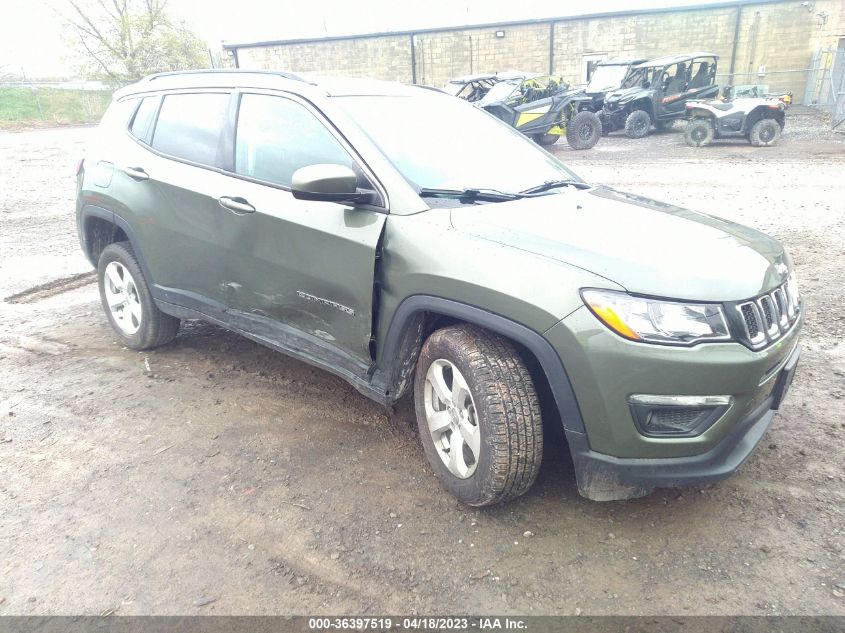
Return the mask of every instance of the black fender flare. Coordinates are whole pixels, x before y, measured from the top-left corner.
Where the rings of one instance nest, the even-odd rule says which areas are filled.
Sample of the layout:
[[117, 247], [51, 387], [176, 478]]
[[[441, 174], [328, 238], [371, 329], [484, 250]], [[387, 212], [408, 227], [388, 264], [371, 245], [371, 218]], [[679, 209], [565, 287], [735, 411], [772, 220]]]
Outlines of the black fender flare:
[[388, 397], [395, 392], [394, 387], [401, 387], [400, 380], [401, 369], [408, 366], [407, 359], [410, 353], [415, 363], [417, 350], [407, 350], [408, 331], [416, 328], [421, 314], [429, 312], [458, 319], [482, 327], [514, 341], [528, 349], [538, 361], [549, 383], [565, 430], [585, 433], [583, 419], [570, 381], [562, 360], [549, 342], [540, 334], [524, 325], [482, 308], [432, 295], [413, 295], [404, 299], [395, 311], [389, 326], [381, 356], [388, 364], [383, 370], [386, 377]]
[[148, 285], [152, 288], [154, 283], [145, 259], [140, 249], [133, 229], [127, 221], [115, 212], [95, 205], [87, 204], [81, 208], [79, 225], [80, 239], [85, 255], [96, 269], [98, 263], [91, 260], [90, 247], [86, 239], [86, 228], [88, 221], [92, 218], [98, 218], [113, 224], [123, 231], [129, 241], [136, 258], [141, 268]]

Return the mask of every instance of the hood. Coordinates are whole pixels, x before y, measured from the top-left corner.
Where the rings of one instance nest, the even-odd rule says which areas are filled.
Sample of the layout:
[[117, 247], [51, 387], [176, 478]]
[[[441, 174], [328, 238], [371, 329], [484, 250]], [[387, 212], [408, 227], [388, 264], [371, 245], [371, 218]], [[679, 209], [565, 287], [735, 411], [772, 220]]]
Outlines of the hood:
[[631, 88], [626, 88], [612, 91], [606, 95], [605, 100], [607, 102], [625, 102], [641, 95], [648, 94], [651, 89], [639, 87], [633, 87]]
[[622, 286], [629, 292], [668, 298], [707, 301], [736, 301], [753, 297], [773, 289], [785, 280], [791, 264], [780, 242], [744, 226], [656, 201], [602, 187], [583, 190], [567, 188], [556, 194], [507, 202], [454, 208], [451, 214], [453, 227], [465, 233], [553, 259], [597, 274]]

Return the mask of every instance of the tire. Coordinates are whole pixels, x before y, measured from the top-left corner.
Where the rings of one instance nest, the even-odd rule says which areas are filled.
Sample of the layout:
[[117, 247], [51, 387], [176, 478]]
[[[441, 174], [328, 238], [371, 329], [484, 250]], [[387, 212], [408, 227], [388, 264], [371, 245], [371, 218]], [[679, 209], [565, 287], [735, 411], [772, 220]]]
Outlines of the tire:
[[684, 137], [687, 145], [694, 147], [700, 147], [708, 145], [712, 142], [715, 132], [713, 124], [711, 121], [705, 118], [697, 118], [688, 122], [684, 131]]
[[107, 245], [99, 259], [97, 271], [99, 290], [103, 308], [112, 327], [120, 340], [125, 346], [135, 350], [148, 350], [168, 343], [174, 339], [180, 326], [180, 320], [160, 311], [153, 300], [142, 271], [128, 242], [120, 242]]
[[602, 124], [600, 118], [594, 113], [586, 110], [577, 113], [568, 123], [566, 134], [568, 143], [573, 149], [580, 150], [589, 149], [596, 145], [602, 135]]
[[624, 127], [626, 136], [630, 138], [640, 138], [644, 137], [648, 134], [651, 124], [651, 118], [648, 112], [641, 110], [633, 110], [626, 118]]
[[559, 140], [560, 136], [553, 134], [536, 134], [531, 138], [538, 144], [542, 146], [550, 146], [555, 144]]
[[[417, 364], [414, 388], [416, 415], [423, 447], [430, 463], [445, 489], [463, 503], [478, 507], [504, 502], [520, 496], [531, 488], [539, 472], [543, 449], [543, 433], [539, 401], [528, 368], [513, 347], [501, 338], [474, 326], [459, 325], [447, 327], [434, 332], [423, 345]], [[441, 400], [433, 385], [440, 382], [447, 400]]]
[[771, 146], [776, 144], [781, 134], [781, 127], [775, 119], [765, 118], [756, 122], [752, 127], [749, 134], [749, 139], [752, 145], [757, 147], [764, 146]]
[[602, 131], [601, 136], [604, 137], [608, 136], [610, 129], [610, 124], [607, 118], [602, 111], [597, 113], [600, 123], [602, 127]]

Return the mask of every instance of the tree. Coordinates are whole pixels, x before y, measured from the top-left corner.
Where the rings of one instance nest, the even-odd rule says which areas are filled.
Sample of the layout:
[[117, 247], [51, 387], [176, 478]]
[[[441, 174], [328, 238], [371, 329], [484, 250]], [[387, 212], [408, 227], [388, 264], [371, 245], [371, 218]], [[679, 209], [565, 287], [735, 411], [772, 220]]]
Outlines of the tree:
[[66, 10], [62, 14], [69, 25], [73, 40], [86, 60], [86, 73], [92, 77], [119, 84], [133, 82], [149, 74], [164, 71], [200, 68], [208, 65], [206, 44], [187, 28], [184, 22], [172, 19], [167, 10], [167, 0], [62, 0]]

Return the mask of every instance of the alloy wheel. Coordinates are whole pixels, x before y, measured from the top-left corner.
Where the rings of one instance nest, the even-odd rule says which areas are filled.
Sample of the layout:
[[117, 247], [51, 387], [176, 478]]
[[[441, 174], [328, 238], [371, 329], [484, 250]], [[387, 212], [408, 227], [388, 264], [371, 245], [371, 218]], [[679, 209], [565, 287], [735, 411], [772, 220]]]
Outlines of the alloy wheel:
[[117, 261], [112, 261], [106, 267], [103, 281], [106, 300], [113, 319], [122, 332], [131, 336], [140, 329], [143, 312], [135, 281], [125, 266]]
[[440, 458], [451, 474], [462, 479], [470, 478], [476, 470], [480, 454], [480, 432], [474, 400], [466, 380], [454, 364], [444, 359], [438, 359], [431, 363], [426, 375], [424, 389], [424, 402], [427, 424], [435, 448]]

